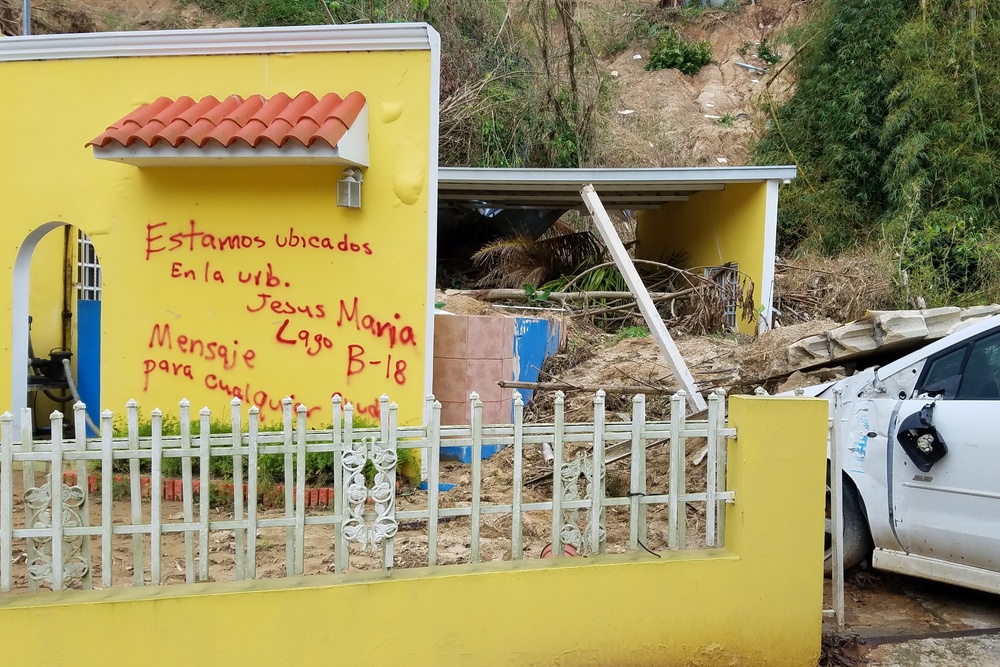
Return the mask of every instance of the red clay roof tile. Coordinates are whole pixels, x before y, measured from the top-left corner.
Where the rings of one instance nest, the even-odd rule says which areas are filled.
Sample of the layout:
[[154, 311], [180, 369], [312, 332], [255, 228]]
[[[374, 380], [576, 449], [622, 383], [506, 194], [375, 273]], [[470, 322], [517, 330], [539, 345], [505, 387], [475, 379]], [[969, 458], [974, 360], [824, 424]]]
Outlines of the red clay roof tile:
[[132, 111], [85, 145], [103, 148], [114, 141], [127, 148], [138, 140], [150, 148], [162, 141], [176, 148], [187, 142], [203, 148], [211, 140], [228, 147], [240, 142], [255, 148], [266, 141], [280, 148], [292, 139], [308, 147], [319, 141], [334, 148], [360, 114], [366, 103], [364, 95], [356, 91], [343, 98], [331, 92], [318, 100], [312, 93], [302, 92], [293, 99], [283, 92], [268, 98], [256, 94], [245, 99], [234, 94], [221, 100], [209, 95], [198, 101], [184, 95], [176, 100], [161, 97]]

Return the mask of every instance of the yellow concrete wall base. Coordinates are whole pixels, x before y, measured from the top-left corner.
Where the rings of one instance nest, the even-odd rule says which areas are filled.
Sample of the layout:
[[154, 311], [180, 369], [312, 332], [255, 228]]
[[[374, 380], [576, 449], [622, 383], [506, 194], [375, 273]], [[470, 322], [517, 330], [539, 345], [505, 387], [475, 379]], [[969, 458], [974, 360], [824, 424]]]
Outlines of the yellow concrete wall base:
[[727, 549], [692, 553], [647, 554], [553, 561], [530, 561], [395, 571], [390, 578], [372, 578], [372, 573], [224, 584], [0, 597], [0, 639], [5, 664], [20, 664], [43, 657], [47, 663], [172, 665], [177, 663], [261, 665], [327, 664], [490, 665], [816, 665], [821, 633], [823, 523], [826, 402], [810, 399], [733, 398], [730, 415], [740, 434], [729, 450], [731, 480], [738, 497], [727, 513]]

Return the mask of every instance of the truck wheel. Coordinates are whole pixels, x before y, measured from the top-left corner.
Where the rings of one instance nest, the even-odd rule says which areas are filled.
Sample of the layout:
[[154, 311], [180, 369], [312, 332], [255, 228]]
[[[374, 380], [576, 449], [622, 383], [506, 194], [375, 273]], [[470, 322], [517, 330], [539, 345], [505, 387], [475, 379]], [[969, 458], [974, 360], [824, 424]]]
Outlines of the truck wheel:
[[[856, 566], [870, 556], [873, 546], [867, 521], [862, 508], [858, 492], [851, 480], [845, 476], [843, 481], [844, 545], [844, 571]], [[826, 519], [824, 572], [829, 577], [832, 572], [833, 548], [832, 550], [831, 490], [828, 471], [826, 491]]]

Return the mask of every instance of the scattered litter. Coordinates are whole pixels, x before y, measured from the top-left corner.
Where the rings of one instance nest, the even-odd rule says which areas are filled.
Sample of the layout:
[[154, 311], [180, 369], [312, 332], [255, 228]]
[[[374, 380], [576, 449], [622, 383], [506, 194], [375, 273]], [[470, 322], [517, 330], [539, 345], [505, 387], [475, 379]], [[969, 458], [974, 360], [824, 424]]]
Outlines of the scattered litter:
[[716, 105], [713, 103], [705, 103], [705, 106], [709, 108], [714, 108]]
[[767, 69], [744, 63], [740, 62], [735, 62], [736, 65], [757, 73], [761, 73], [762, 74], [767, 73]]
[[613, 70], [610, 72], [610, 76], [614, 78], [616, 78], [619, 76], [619, 72], [617, 70]]
[[755, 83], [759, 83], [759, 79], [752, 79], [751, 82], [757, 84]]
[[632, 109], [627, 109], [623, 110], [619, 110], [617, 113], [624, 116], [630, 115], [636, 113], [636, 111]]
[[722, 118], [722, 117], [718, 115], [704, 114], [704, 117], [710, 119], [715, 119], [717, 120]]
[[632, 58], [634, 59], [632, 60], [640, 60], [644, 57], [640, 54], [634, 54]]
[[717, 157], [716, 159], [719, 164], [727, 164], [728, 162], [727, 158], [723, 157]]

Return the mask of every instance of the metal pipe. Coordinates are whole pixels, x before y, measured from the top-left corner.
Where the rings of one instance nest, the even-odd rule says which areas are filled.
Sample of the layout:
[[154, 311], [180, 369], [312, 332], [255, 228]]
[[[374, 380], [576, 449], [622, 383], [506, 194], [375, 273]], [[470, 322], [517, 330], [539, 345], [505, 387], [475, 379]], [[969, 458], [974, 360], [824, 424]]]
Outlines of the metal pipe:
[[31, 21], [30, 17], [31, 9], [31, 5], [30, 0], [22, 0], [22, 35], [26, 36], [31, 34]]

